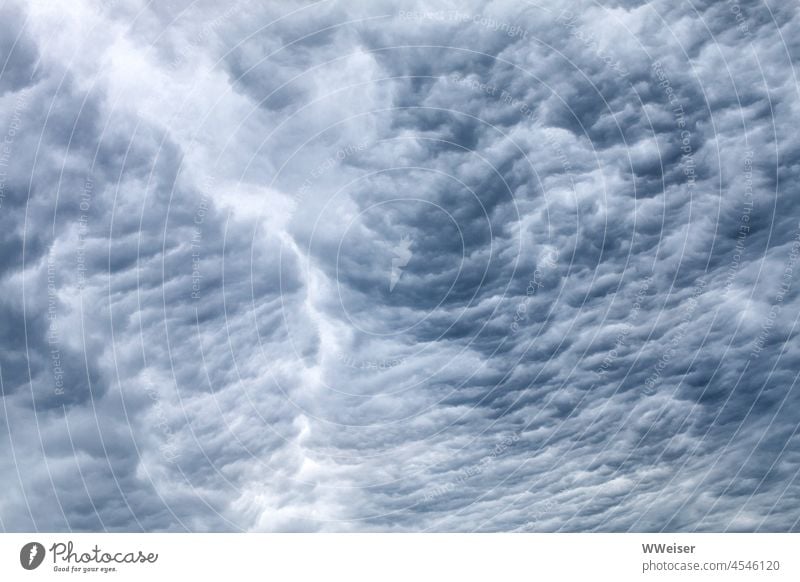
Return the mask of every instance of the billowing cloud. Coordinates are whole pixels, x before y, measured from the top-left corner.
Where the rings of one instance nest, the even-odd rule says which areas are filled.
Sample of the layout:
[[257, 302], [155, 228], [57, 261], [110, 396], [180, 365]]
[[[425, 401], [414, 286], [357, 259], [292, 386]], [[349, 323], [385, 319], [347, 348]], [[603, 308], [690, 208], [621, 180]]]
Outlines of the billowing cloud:
[[2, 382], [0, 527], [10, 531], [795, 531], [800, 527], [797, 396], [800, 241], [796, 63], [800, 13], [795, 6], [752, 1], [515, 3], [371, 2], [149, 4], [135, 0], [13, 3], [1, 9], [0, 233], [0, 378]]

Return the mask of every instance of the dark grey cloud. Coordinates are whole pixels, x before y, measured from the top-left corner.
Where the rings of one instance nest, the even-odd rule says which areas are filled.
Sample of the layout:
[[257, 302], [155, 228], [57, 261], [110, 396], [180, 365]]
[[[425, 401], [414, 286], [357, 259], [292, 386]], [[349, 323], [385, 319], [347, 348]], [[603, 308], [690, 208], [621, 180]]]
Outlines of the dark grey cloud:
[[760, 0], [727, 2], [483, 3], [334, 2], [147, 5], [134, 0], [30, 9], [18, 2], [3, 7], [0, 226], [0, 377], [2, 381], [0, 525], [7, 530], [226, 531], [793, 531], [798, 530], [797, 337], [800, 222], [797, 207], [797, 7]]

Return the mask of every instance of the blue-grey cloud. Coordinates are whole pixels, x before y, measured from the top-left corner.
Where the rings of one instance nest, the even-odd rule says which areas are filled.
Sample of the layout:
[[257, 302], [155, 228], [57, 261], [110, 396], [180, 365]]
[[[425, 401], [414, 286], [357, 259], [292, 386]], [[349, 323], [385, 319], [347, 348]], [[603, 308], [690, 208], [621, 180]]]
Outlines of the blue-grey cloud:
[[796, 58], [800, 13], [795, 6], [749, 1], [673, 3], [668, 2], [464, 3], [457, 9], [442, 2], [191, 3], [164, 5], [125, 0], [30, 7], [14, 2], [2, 9], [0, 152], [0, 378], [2, 382], [0, 527], [9, 531], [794, 531], [798, 529], [797, 339], [799, 240]]

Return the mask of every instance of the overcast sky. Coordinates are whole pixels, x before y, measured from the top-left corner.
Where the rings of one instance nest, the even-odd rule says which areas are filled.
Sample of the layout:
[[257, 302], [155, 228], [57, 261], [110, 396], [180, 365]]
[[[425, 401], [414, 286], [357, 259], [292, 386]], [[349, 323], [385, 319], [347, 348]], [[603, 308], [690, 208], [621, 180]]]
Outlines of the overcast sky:
[[0, 2], [0, 530], [20, 531], [800, 531], [800, 343], [798, 339], [800, 251], [800, 90], [795, 65], [800, 55], [800, 10], [795, 2], [768, 0], [314, 2], [88, 0]]

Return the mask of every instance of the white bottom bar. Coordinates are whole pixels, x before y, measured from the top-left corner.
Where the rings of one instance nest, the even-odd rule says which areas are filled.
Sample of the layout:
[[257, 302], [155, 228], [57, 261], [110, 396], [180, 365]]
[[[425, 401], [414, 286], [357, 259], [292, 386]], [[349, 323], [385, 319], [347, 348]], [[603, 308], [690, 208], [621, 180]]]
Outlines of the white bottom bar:
[[[528, 580], [601, 580], [620, 581], [661, 580], [730, 581], [799, 581], [798, 560], [799, 534], [37, 534], [0, 534], [0, 580], [194, 580], [345, 580], [352, 582], [435, 580], [447, 581]], [[35, 569], [27, 570], [23, 562], [29, 567], [41, 561]]]

